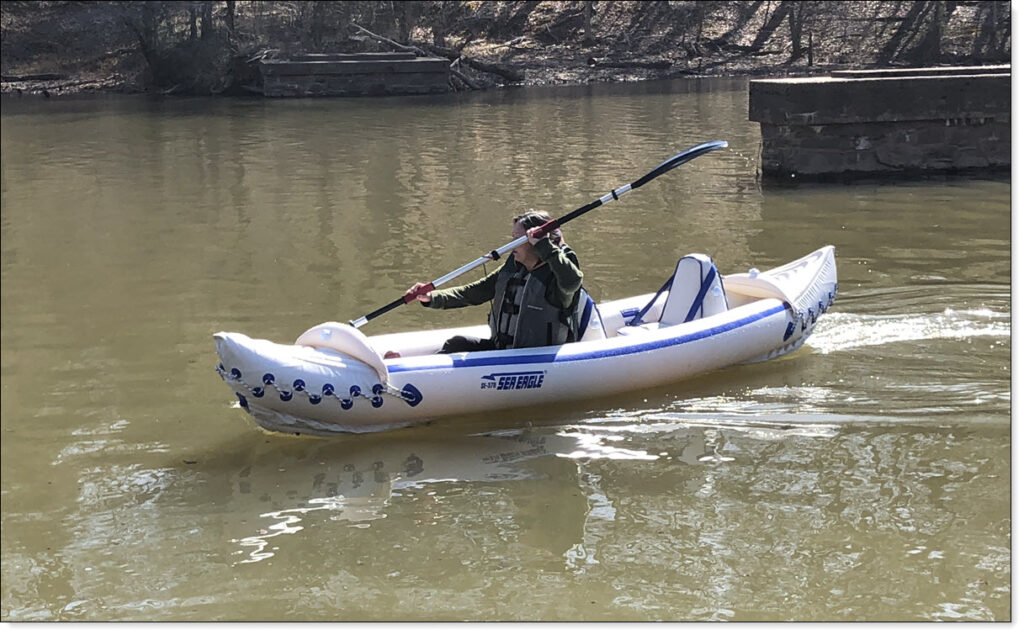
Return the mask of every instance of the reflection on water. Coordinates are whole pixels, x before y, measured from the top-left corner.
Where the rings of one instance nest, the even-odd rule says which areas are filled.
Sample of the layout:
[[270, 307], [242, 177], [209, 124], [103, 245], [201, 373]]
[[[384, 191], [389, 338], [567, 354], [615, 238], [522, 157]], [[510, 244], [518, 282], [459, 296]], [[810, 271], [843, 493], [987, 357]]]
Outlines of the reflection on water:
[[[535, 460], [544, 457], [558, 457], [575, 471], [589, 509], [580, 511], [586, 519], [614, 520], [614, 508], [600, 491], [599, 477], [586, 474], [584, 466], [590, 460], [656, 460], [660, 458], [641, 451], [615, 447], [615, 435], [567, 431], [548, 433], [517, 431], [496, 432], [440, 441], [420, 440], [414, 443], [389, 444], [386, 448], [334, 447], [314, 448], [271, 470], [261, 470], [249, 464], [237, 476], [237, 497], [254, 496], [262, 503], [274, 506], [284, 503], [286, 508], [260, 513], [270, 524], [255, 535], [236, 540], [245, 548], [241, 562], [255, 562], [272, 557], [279, 547], [270, 545], [273, 538], [300, 532], [306, 517], [319, 511], [330, 522], [341, 522], [348, 527], [371, 529], [373, 521], [387, 518], [387, 507], [406, 490], [416, 490], [412, 497], [435, 497], [437, 492], [426, 490], [437, 483], [490, 483], [514, 480], [542, 480], [552, 477], [543, 469], [551, 464], [538, 465]], [[580, 541], [564, 552], [568, 562], [593, 561]], [[309, 479], [308, 465], [322, 465], [324, 470], [313, 473], [311, 482], [292, 482], [289, 477]], [[305, 500], [298, 506], [293, 504], [296, 498]], [[288, 501], [278, 500], [283, 491]]]

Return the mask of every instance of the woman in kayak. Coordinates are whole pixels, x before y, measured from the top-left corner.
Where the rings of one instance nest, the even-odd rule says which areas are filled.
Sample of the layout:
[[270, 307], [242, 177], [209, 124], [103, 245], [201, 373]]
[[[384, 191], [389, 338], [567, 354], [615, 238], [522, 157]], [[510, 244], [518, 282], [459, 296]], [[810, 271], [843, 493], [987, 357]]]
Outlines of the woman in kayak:
[[574, 341], [579, 337], [579, 314], [583, 304], [580, 300], [583, 276], [575, 253], [565, 244], [560, 229], [554, 229], [543, 236], [537, 237], [537, 228], [551, 220], [550, 214], [542, 211], [532, 210], [513, 218], [512, 239], [528, 236], [528, 241], [515, 248], [503, 266], [478, 281], [450, 289], [423, 291], [430, 284], [419, 282], [407, 291], [424, 305], [431, 308], [448, 309], [479, 305], [492, 300], [488, 321], [491, 328], [491, 337], [486, 339], [458, 335], [447, 340], [439, 353], [450, 353], [548, 346]]

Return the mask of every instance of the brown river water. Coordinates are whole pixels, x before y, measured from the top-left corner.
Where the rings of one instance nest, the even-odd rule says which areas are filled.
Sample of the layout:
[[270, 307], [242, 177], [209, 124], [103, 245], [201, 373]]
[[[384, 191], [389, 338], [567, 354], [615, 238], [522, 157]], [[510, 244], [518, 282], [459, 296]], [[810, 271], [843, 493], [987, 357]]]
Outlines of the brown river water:
[[[744, 80], [689, 81], [537, 88], [427, 98], [271, 101], [114, 97], [2, 101], [2, 620], [7, 621], [354, 620], [739, 621], [1005, 621], [1011, 618], [1011, 183], [1004, 177], [778, 188], [758, 180], [759, 127], [746, 119], [747, 85]], [[565, 226], [596, 298], [611, 299], [656, 289], [686, 252], [710, 253], [724, 273], [776, 266], [828, 244], [836, 245], [839, 297], [804, 348], [784, 359], [719, 371], [688, 382], [593, 402], [450, 419], [388, 433], [322, 439], [266, 434], [252, 422], [217, 375], [212, 333], [225, 329], [285, 343], [323, 320], [351, 320], [507, 241], [511, 215], [532, 206], [561, 215], [640, 175], [680, 150], [716, 138], [730, 143]], [[486, 308], [443, 313], [411, 306], [392, 311], [363, 328], [369, 334], [479, 323]]]

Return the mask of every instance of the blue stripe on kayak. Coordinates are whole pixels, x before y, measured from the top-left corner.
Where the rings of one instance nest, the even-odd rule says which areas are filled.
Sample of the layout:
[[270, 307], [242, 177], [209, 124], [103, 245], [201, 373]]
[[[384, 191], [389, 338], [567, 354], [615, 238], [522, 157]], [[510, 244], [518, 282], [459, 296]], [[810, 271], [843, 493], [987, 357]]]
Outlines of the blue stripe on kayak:
[[387, 365], [388, 372], [396, 372], [491, 366], [512, 366], [580, 361], [629, 355], [673, 346], [703, 339], [734, 330], [784, 311], [786, 307], [781, 304], [775, 307], [723, 325], [667, 339], [640, 343], [603, 350], [576, 353], [559, 351], [555, 352], [506, 356], [480, 355], [471, 354], [465, 358], [453, 358], [447, 363], [424, 365], [406, 364], [400, 363]]

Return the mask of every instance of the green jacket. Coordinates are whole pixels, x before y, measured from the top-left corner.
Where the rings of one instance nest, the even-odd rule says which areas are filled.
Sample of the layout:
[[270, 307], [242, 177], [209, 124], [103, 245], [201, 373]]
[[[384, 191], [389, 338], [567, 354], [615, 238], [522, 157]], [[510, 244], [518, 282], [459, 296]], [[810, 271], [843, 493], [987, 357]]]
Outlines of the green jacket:
[[[461, 287], [432, 292], [429, 307], [450, 308], [480, 304], [493, 299], [487, 319], [491, 338], [497, 348], [524, 348], [562, 344], [579, 336], [581, 315], [579, 298], [583, 292], [583, 276], [574, 253], [567, 247], [555, 247], [548, 239], [543, 239], [534, 246], [542, 262], [534, 270], [528, 271], [510, 256], [500, 268], [485, 278]], [[510, 291], [509, 286], [514, 280], [525, 286]]]
[[[549, 285], [546, 294], [547, 301], [554, 306], [563, 309], [569, 308], [582, 284], [583, 274], [574, 260], [575, 255], [569, 248], [563, 249], [555, 246], [546, 238], [542, 238], [534, 247], [542, 261], [552, 271], [554, 284]], [[423, 305], [433, 308], [448, 309], [479, 305], [494, 299], [497, 280], [504, 267], [500, 267], [485, 277], [466, 285], [433, 291], [430, 302]], [[522, 267], [518, 263], [514, 263], [516, 267]], [[510, 255], [509, 260], [515, 262]]]

